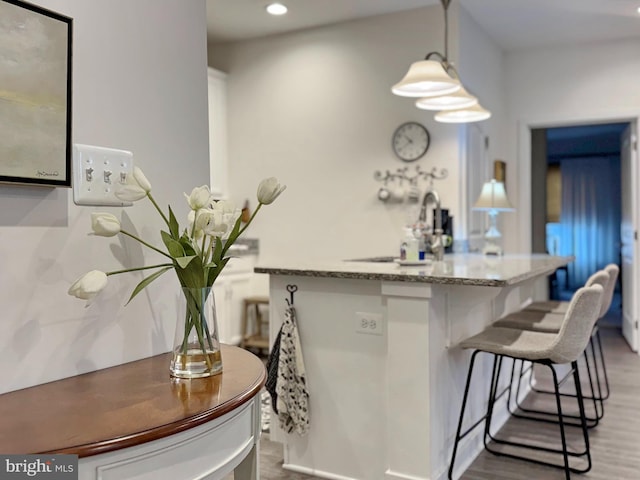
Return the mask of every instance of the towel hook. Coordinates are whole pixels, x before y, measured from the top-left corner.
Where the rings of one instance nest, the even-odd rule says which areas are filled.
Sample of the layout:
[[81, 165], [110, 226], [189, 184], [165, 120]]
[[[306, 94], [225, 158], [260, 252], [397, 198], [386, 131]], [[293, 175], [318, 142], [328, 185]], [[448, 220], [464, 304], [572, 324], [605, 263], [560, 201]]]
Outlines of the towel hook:
[[297, 285], [293, 284], [290, 284], [286, 286], [287, 291], [290, 293], [290, 299], [286, 299], [287, 302], [289, 306], [293, 306], [294, 304], [294, 294], [298, 289]]

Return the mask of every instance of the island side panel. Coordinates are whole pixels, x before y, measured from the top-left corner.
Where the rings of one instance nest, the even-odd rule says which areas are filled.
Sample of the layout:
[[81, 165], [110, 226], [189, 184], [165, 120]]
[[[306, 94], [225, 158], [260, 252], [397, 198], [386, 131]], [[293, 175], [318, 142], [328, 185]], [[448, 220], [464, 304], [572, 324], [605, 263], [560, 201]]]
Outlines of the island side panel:
[[[530, 296], [532, 281], [503, 287], [434, 285], [430, 307], [429, 326], [429, 352], [431, 404], [430, 415], [431, 435], [430, 480], [445, 480], [447, 475], [472, 351], [458, 348], [459, 342], [482, 331], [502, 315], [518, 309]], [[486, 413], [488, 393], [494, 357], [486, 354], [479, 354], [476, 359], [473, 379], [471, 384], [464, 425], [465, 430]], [[454, 478], [458, 478], [484, 448], [482, 440], [483, 426], [479, 426], [460, 443], [456, 463]], [[509, 417], [504, 396], [494, 405], [493, 431], [498, 430]], [[512, 363], [510, 359], [504, 359], [500, 381], [500, 390], [507, 387]], [[521, 391], [521, 399], [528, 393], [526, 378]]]
[[278, 418], [271, 416], [271, 438], [284, 444], [284, 468], [326, 478], [343, 479], [381, 479], [384, 470], [385, 406], [385, 364], [387, 352], [387, 332], [385, 326], [381, 335], [356, 333], [357, 312], [380, 314], [386, 320], [386, 307], [382, 299], [380, 282], [363, 280], [270, 275], [270, 328], [272, 343], [282, 322], [287, 305], [285, 299], [290, 297], [285, 288], [289, 283], [299, 286], [294, 299], [310, 398], [310, 430], [308, 435], [286, 434], [277, 428]]
[[384, 477], [379, 474], [374, 478], [383, 478], [387, 480], [430, 480], [431, 465], [430, 454], [430, 434], [431, 428], [430, 407], [433, 393], [430, 389], [430, 372], [429, 323], [431, 314], [432, 286], [428, 284], [401, 282], [384, 282], [382, 286], [383, 298], [387, 306], [388, 336], [386, 390], [387, 399], [386, 412], [386, 423], [387, 427], [385, 444], [386, 462]]

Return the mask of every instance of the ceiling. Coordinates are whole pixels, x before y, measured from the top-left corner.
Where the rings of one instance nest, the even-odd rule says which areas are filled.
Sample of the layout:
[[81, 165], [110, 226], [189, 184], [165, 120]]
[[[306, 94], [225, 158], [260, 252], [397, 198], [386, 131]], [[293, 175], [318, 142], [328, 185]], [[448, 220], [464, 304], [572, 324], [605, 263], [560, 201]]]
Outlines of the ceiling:
[[[637, 10], [640, 5], [640, 0], [459, 0], [471, 15], [502, 49], [509, 51], [554, 45], [590, 43], [636, 37], [640, 38], [640, 15]], [[278, 17], [268, 15], [264, 9], [269, 0], [207, 0], [208, 40], [214, 43], [236, 41], [291, 31], [381, 14], [439, 4], [439, 0], [279, 0], [289, 6], [289, 14]]]

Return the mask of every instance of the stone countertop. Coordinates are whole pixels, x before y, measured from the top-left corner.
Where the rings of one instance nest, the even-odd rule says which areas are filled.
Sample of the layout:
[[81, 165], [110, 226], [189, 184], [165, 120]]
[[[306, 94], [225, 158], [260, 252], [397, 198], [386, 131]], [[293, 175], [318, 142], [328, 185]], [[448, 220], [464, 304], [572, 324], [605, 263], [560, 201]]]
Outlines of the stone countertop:
[[574, 257], [564, 257], [541, 254], [515, 254], [500, 256], [486, 256], [479, 254], [447, 254], [442, 262], [427, 261], [424, 265], [412, 266], [403, 266], [396, 263], [391, 257], [387, 257], [387, 261], [380, 261], [386, 257], [357, 260], [331, 261], [281, 262], [277, 264], [256, 266], [254, 272], [275, 275], [318, 277], [427, 283], [436, 284], [502, 287], [516, 284], [540, 276], [550, 274], [560, 267], [572, 262]]

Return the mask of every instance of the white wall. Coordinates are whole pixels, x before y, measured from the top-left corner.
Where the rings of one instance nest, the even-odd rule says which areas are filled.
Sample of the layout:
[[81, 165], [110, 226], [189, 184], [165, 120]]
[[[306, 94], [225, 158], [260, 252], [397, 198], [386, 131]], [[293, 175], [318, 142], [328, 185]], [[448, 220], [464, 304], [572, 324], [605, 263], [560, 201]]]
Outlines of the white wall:
[[[131, 274], [112, 277], [106, 290], [94, 304], [86, 309], [83, 302], [67, 295], [70, 283], [90, 269], [110, 270], [157, 261], [159, 256], [145, 252], [134, 241], [89, 237], [91, 210], [105, 210], [124, 217], [130, 228], [158, 245], [161, 220], [147, 203], [125, 209], [80, 207], [74, 205], [71, 190], [0, 185], [0, 305], [3, 328], [0, 343], [0, 393], [168, 351], [172, 340], [178, 285], [170, 272], [127, 306], [123, 306], [141, 275]], [[205, 1], [172, 0], [93, 0], [39, 0], [36, 4], [74, 18], [73, 61], [73, 142], [132, 150], [135, 163], [142, 167], [152, 183], [155, 196], [161, 205], [171, 204], [180, 219], [188, 212], [181, 192], [208, 182], [208, 151]]]
[[[507, 156], [507, 139], [504, 134], [506, 123], [506, 107], [504, 69], [504, 53], [500, 48], [476, 22], [464, 8], [460, 6], [459, 13], [460, 57], [457, 68], [463, 83], [468, 91], [478, 97], [480, 104], [491, 112], [492, 116], [489, 120], [467, 125], [461, 128], [461, 159], [460, 182], [462, 205], [459, 215], [460, 228], [467, 224], [467, 217], [471, 212], [470, 208], [475, 203], [476, 198], [465, 198], [467, 182], [478, 182], [483, 183], [491, 179], [493, 172], [493, 162], [497, 159], [507, 162], [507, 171], [512, 170], [516, 163]], [[470, 178], [468, 162], [479, 161], [466, 146], [467, 138], [464, 134], [465, 128], [478, 128], [484, 137], [488, 137], [488, 146], [483, 153], [487, 171], [485, 178]], [[507, 222], [511, 214], [503, 214], [499, 220], [500, 224]], [[460, 231], [464, 238], [468, 238], [468, 231]], [[516, 184], [511, 189], [515, 192]], [[507, 190], [511, 190], [507, 184]], [[486, 216], [484, 212], [479, 213]]]
[[517, 204], [517, 222], [510, 222], [503, 233], [513, 249], [525, 250], [529, 248], [531, 235], [530, 218], [530, 151], [529, 126], [540, 127], [614, 120], [627, 120], [640, 115], [640, 91], [637, 86], [640, 75], [640, 40], [626, 40], [614, 42], [570, 47], [559, 47], [511, 53], [506, 58], [507, 90], [510, 120], [505, 134], [509, 142], [508, 158], [518, 159], [518, 168], [507, 170], [509, 184], [519, 184], [519, 197], [510, 199]]
[[[228, 73], [230, 195], [238, 201], [249, 198], [255, 208], [255, 187], [261, 178], [274, 175], [289, 186], [274, 205], [264, 208], [248, 234], [260, 238], [261, 260], [320, 258], [341, 259], [377, 255], [396, 255], [404, 223], [417, 219], [417, 209], [410, 210], [406, 203], [391, 205], [380, 202], [376, 196], [381, 184], [373, 179], [374, 171], [394, 170], [407, 165], [414, 170], [416, 163], [426, 170], [436, 167], [449, 169], [449, 179], [433, 184], [442, 197], [443, 207], [450, 208], [456, 217], [459, 204], [458, 173], [458, 127], [434, 122], [432, 113], [415, 109], [413, 100], [392, 95], [390, 89], [406, 72], [410, 63], [421, 59], [430, 51], [443, 49], [444, 27], [440, 5], [421, 9], [374, 17], [250, 41], [218, 46], [210, 45], [209, 64]], [[424, 158], [412, 164], [404, 164], [394, 156], [390, 146], [392, 133], [400, 124], [410, 120], [422, 122], [431, 133], [431, 147]], [[455, 59], [457, 48], [457, 21], [454, 14], [450, 24], [451, 57]]]

